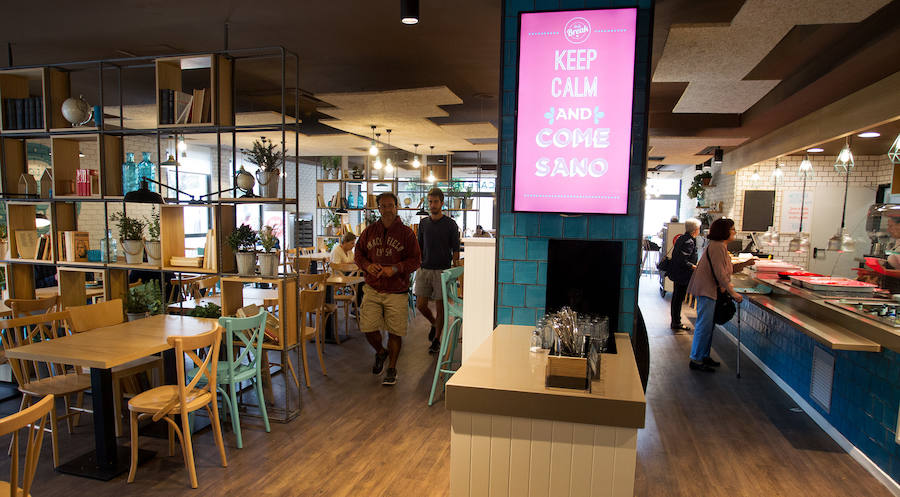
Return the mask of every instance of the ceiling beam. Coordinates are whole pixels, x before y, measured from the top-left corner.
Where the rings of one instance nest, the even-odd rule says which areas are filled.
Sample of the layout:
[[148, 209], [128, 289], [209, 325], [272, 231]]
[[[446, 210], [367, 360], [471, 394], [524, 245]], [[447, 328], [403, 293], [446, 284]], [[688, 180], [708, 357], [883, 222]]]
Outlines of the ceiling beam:
[[889, 76], [875, 83], [795, 121], [725, 154], [723, 172], [732, 173], [741, 168], [805, 149], [820, 143], [840, 138], [883, 123], [900, 119], [900, 75], [900, 71]]

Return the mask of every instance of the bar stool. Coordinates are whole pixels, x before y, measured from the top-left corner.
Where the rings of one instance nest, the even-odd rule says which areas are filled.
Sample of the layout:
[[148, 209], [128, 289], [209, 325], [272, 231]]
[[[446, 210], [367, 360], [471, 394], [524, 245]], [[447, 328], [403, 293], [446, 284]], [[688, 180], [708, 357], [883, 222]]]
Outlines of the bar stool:
[[444, 320], [441, 337], [441, 344], [428, 403], [429, 406], [433, 405], [438, 382], [441, 375], [445, 375], [441, 382], [442, 392], [446, 382], [455, 371], [454, 365], [459, 365], [460, 361], [453, 361], [458, 342], [462, 323], [463, 309], [463, 300], [458, 297], [459, 280], [464, 271], [464, 267], [455, 267], [441, 272], [442, 298], [444, 310]]

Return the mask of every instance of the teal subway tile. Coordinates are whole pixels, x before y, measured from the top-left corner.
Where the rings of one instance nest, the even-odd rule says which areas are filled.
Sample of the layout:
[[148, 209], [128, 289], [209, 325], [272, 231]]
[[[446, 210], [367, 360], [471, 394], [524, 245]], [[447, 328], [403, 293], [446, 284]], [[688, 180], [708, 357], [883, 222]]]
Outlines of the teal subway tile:
[[537, 283], [542, 285], [546, 285], [548, 264], [545, 262], [540, 262], [538, 266], [538, 276]]
[[620, 311], [626, 313], [630, 313], [634, 312], [635, 302], [635, 290], [631, 289], [622, 289], [620, 297]]
[[633, 328], [634, 314], [630, 313], [619, 313], [619, 319], [618, 327], [615, 332], [632, 334]]
[[624, 242], [623, 249], [623, 264], [639, 264], [642, 255], [641, 253], [639, 244], [637, 240], [628, 240]]
[[637, 215], [639, 211], [641, 204], [642, 197], [636, 192], [629, 192], [625, 194], [628, 196], [627, 203], [627, 211], [628, 215]]
[[515, 263], [512, 261], [508, 261], [502, 260], [498, 262], [498, 282], [503, 283], [512, 283], [514, 278], [514, 267]]
[[620, 288], [627, 289], [636, 288], [637, 284], [638, 270], [638, 265], [623, 265], [621, 273], [621, 279]]
[[503, 284], [501, 287], [501, 305], [516, 307], [520, 307], [524, 305], [525, 297], [525, 285], [507, 284]]
[[520, 261], [515, 263], [515, 269], [514, 282], [522, 284], [535, 284], [537, 281], [537, 277], [538, 263], [533, 261]]
[[497, 308], [497, 320], [498, 324], [512, 324], [512, 308], [508, 307], [501, 307], [503, 306]]
[[524, 213], [520, 213], [516, 215], [516, 235], [521, 236], [538, 236], [540, 227], [540, 214]]
[[562, 236], [562, 217], [557, 214], [541, 214], [541, 222], [540, 235], [544, 237], [553, 237], [558, 238]]
[[505, 115], [512, 115], [515, 113], [516, 103], [516, 95], [514, 91], [503, 91], [503, 97], [502, 113]]
[[526, 258], [526, 238], [513, 237], [509, 236], [501, 237], [502, 249], [502, 258], [508, 260], [522, 260]]
[[534, 0], [505, 0], [505, 10], [504, 12], [506, 16], [516, 16], [520, 12], [526, 11], [534, 9]]
[[500, 208], [501, 212], [512, 212], [512, 192], [511, 188], [501, 188], [500, 195]]
[[[500, 173], [498, 179], [499, 186], [502, 188], [512, 188], [513, 174], [512, 166], [500, 166]], [[504, 171], [505, 168], [508, 171]]]
[[615, 231], [615, 239], [627, 239], [638, 238], [640, 234], [640, 218], [636, 216], [617, 216], [614, 223]]
[[535, 310], [532, 308], [514, 308], [513, 313], [512, 324], [517, 325], [534, 326], [536, 322], [535, 315]]
[[560, 0], [559, 4], [559, 8], [563, 10], [568, 9], [579, 9], [584, 7], [584, 0]]
[[556, 10], [559, 6], [559, 0], [535, 0], [535, 10]]
[[515, 40], [517, 40], [518, 28], [518, 17], [514, 17], [510, 16], [505, 18], [504, 27], [505, 32], [504, 33], [505, 40], [511, 42], [515, 43]]
[[[515, 121], [514, 117], [510, 116], [503, 116], [501, 120], [502, 132], [502, 136], [512, 136], [514, 132], [515, 125]], [[514, 66], [512, 69], [513, 73], [515, 69]], [[506, 72], [508, 68], [504, 70]], [[515, 81], [515, 78], [512, 79]]]
[[499, 235], [511, 235], [515, 234], [515, 223], [516, 215], [508, 213], [500, 214], [499, 223]]
[[563, 234], [565, 238], [585, 238], [587, 235], [587, 226], [588, 218], [585, 216], [579, 216], [575, 217], [563, 217]]
[[585, 8], [606, 8], [612, 5], [610, 0], [585, 0], [584, 5]]
[[612, 238], [613, 228], [613, 217], [609, 215], [595, 215], [590, 217], [589, 222], [589, 233], [588, 235], [590, 239], [608, 239]]
[[525, 303], [526, 307], [534, 308], [543, 307], [546, 302], [546, 286], [530, 285], [526, 287], [526, 298]]
[[527, 242], [527, 260], [547, 260], [548, 256], [548, 239], [542, 238], [529, 238]]

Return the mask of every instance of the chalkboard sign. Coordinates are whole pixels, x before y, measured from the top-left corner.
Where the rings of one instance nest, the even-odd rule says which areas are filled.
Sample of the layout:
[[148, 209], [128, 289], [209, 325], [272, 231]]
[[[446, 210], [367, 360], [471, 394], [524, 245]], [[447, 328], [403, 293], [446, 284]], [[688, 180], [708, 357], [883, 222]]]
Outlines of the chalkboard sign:
[[763, 232], [767, 231], [769, 226], [773, 226], [774, 218], [775, 190], [748, 190], [744, 192], [744, 197], [742, 221], [742, 231], [757, 232]]

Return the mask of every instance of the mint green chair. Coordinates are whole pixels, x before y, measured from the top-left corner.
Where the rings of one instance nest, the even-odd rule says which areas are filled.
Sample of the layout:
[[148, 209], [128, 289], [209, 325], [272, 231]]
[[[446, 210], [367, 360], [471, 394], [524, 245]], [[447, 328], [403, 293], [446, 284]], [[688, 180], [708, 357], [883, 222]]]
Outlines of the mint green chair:
[[[219, 317], [219, 324], [224, 328], [223, 347], [226, 351], [226, 360], [218, 362], [216, 378], [217, 390], [222, 396], [223, 404], [230, 415], [233, 429], [236, 439], [237, 448], [242, 448], [242, 435], [240, 425], [237, 393], [242, 382], [250, 380], [254, 385], [266, 432], [270, 432], [270, 428], [262, 386], [261, 371], [261, 358], [263, 353], [264, 329], [268, 312], [261, 309], [257, 316], [243, 318], [229, 317]], [[241, 351], [236, 359], [234, 344], [239, 344]], [[191, 378], [198, 372], [194, 368], [189, 374]], [[229, 385], [228, 392], [222, 387]]]
[[439, 379], [441, 379], [441, 385], [442, 391], [450, 376], [457, 370], [453, 367], [458, 366], [460, 362], [454, 360], [462, 324], [463, 310], [463, 300], [458, 297], [459, 279], [464, 271], [464, 267], [460, 266], [445, 270], [441, 272], [442, 295], [444, 314], [443, 331], [441, 335], [441, 345], [436, 366], [428, 406], [433, 405]]

